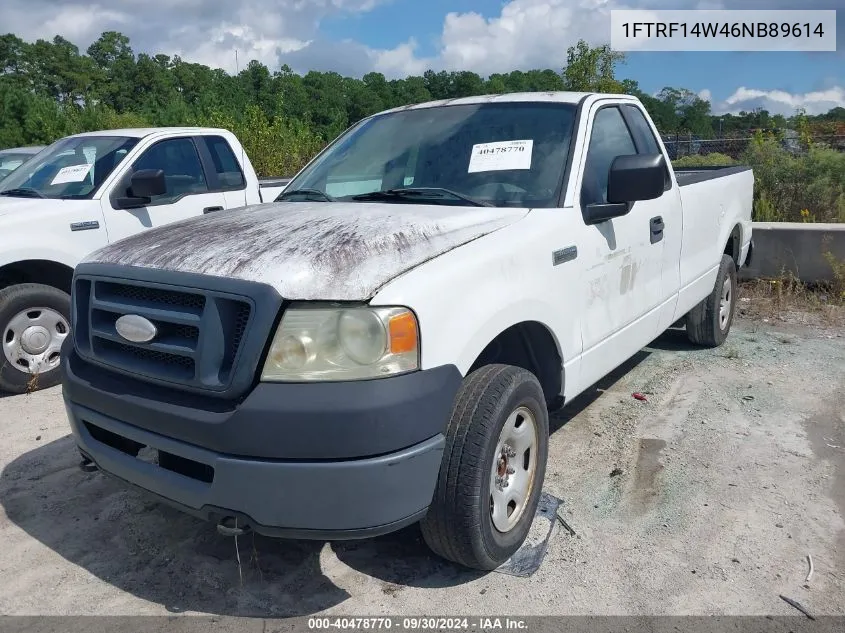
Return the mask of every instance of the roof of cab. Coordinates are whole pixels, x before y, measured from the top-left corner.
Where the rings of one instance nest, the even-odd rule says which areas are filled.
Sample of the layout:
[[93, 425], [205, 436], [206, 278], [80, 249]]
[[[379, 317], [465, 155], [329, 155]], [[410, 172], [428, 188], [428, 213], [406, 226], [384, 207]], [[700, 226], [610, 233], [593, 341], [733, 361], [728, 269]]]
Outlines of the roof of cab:
[[41, 145], [37, 146], [31, 146], [8, 148], [4, 149], [0, 149], [0, 155], [5, 154], [35, 154], [41, 151], [46, 146]]
[[589, 96], [601, 96], [625, 98], [632, 98], [628, 95], [616, 95], [582, 92], [562, 92], [549, 91], [545, 92], [525, 92], [483, 95], [433, 101], [394, 108], [380, 113], [381, 114], [399, 111], [429, 108], [450, 105], [470, 105], [490, 103], [527, 102], [549, 102], [577, 104], [583, 99]]
[[154, 127], [150, 128], [133, 128], [115, 129], [86, 132], [73, 135], [73, 137], [108, 136], [118, 136], [134, 138], [143, 138], [154, 134], [165, 133], [185, 133], [194, 134], [223, 133], [227, 130], [216, 128], [192, 127]]

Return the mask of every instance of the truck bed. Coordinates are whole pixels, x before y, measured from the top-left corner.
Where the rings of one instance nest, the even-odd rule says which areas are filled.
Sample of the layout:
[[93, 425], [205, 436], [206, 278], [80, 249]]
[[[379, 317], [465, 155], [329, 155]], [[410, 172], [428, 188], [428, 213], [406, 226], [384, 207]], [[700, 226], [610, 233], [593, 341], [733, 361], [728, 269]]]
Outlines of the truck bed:
[[[738, 230], [740, 239], [738, 253], [731, 253], [739, 257], [750, 240], [754, 182], [754, 172], [750, 167], [742, 166], [683, 169], [675, 171], [680, 188], [680, 196], [683, 213], [683, 221], [680, 278], [681, 295], [677, 305], [679, 316], [683, 315], [712, 290], [718, 269], [718, 263], [724, 246], [734, 230]], [[714, 258], [714, 245], [718, 250], [719, 256]]]
[[719, 178], [747, 171], [753, 169], [749, 166], [734, 166], [720, 167], [715, 167], [674, 168], [674, 170], [679, 187], [683, 187], [689, 185]]

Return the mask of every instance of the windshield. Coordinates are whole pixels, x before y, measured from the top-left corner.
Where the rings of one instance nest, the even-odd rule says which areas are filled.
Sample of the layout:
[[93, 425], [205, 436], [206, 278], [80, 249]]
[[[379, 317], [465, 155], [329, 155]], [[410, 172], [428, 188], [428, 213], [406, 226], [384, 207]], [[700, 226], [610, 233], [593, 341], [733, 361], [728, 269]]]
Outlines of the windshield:
[[0, 196], [76, 199], [88, 198], [92, 195], [137, 142], [136, 138], [109, 136], [72, 137], [59, 140], [43, 150], [0, 181]]
[[[457, 204], [463, 199], [486, 205], [521, 207], [556, 207], [571, 137], [575, 111], [574, 105], [557, 103], [517, 103], [509, 102], [446, 106], [401, 111], [375, 116], [354, 127], [330, 147], [288, 185], [280, 200], [373, 201], [426, 204]], [[375, 193], [389, 191], [391, 195]]]

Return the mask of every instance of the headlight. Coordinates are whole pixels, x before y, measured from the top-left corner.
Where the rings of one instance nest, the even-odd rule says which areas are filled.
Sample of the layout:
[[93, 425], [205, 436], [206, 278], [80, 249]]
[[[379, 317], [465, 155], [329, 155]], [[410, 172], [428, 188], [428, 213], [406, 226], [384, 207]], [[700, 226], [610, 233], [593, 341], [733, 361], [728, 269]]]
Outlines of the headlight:
[[339, 381], [383, 377], [419, 369], [418, 327], [415, 316], [407, 308], [391, 307], [312, 307], [301, 305], [287, 309], [274, 336], [261, 376], [262, 381]]

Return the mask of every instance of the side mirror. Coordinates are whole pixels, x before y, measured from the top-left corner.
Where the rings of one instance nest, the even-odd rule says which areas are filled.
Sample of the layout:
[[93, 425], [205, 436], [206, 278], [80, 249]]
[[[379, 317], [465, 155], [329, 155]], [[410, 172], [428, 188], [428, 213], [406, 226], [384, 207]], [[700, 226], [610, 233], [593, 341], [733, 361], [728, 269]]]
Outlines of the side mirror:
[[133, 173], [130, 180], [130, 187], [133, 197], [144, 198], [151, 198], [155, 196], [161, 195], [166, 192], [166, 184], [163, 170], [159, 169], [142, 169]]
[[662, 154], [636, 155], [617, 156], [611, 165], [608, 182], [608, 203], [625, 203], [650, 200], [660, 198], [664, 192], [665, 176], [665, 163]]
[[609, 171], [607, 191], [608, 204], [590, 204], [585, 210], [585, 219], [590, 224], [595, 224], [626, 215], [630, 210], [634, 202], [656, 199], [663, 195], [665, 180], [665, 161], [661, 153], [652, 155], [629, 155], [617, 156], [612, 163]]
[[129, 191], [132, 194], [128, 197], [118, 197], [115, 202], [119, 209], [131, 209], [143, 207], [150, 203], [152, 197], [166, 193], [166, 184], [163, 170], [159, 169], [142, 169], [133, 173], [130, 178]]

